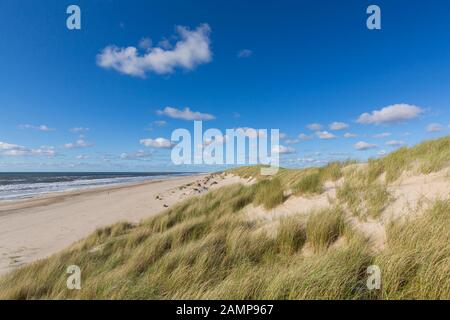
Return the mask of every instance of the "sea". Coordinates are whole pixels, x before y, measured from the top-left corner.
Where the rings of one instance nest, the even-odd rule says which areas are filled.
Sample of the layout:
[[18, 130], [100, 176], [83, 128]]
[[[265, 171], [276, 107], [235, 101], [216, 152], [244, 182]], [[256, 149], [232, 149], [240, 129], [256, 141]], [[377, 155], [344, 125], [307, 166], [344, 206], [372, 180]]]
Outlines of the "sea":
[[170, 172], [132, 173], [127, 172], [113, 173], [109, 172], [83, 173], [76, 172], [66, 173], [58, 173], [42, 172], [40, 173], [0, 173], [0, 201], [21, 199], [37, 197], [49, 193], [62, 192], [87, 189], [106, 186], [112, 186], [130, 184], [153, 180], [166, 179], [172, 177], [191, 175], [194, 173], [178, 172], [174, 173]]

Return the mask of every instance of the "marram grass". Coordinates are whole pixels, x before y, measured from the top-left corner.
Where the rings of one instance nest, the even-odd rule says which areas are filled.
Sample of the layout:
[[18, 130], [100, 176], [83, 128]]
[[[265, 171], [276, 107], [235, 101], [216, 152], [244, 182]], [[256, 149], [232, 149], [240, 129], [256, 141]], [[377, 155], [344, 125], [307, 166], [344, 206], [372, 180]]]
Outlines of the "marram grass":
[[[387, 244], [383, 251], [374, 252], [369, 242], [346, 223], [344, 212], [350, 208], [357, 217], [371, 216], [377, 218], [380, 204], [386, 201], [385, 186], [377, 179], [385, 171], [387, 180], [395, 179], [398, 170], [405, 170], [411, 166], [422, 172], [437, 171], [448, 166], [449, 136], [401, 151], [393, 156], [372, 161], [361, 176], [351, 176], [354, 172], [344, 172], [345, 164], [331, 164], [326, 167], [301, 170], [281, 169], [277, 176], [270, 179], [257, 176], [257, 183], [248, 186], [236, 185], [223, 187], [197, 198], [191, 198], [156, 216], [137, 225], [122, 222], [99, 230], [65, 250], [46, 259], [25, 266], [0, 278], [0, 299], [450, 299], [450, 201], [438, 201], [422, 215], [406, 221], [392, 222], [387, 229]], [[320, 185], [326, 181], [344, 180], [339, 201], [332, 208], [307, 215], [296, 215], [280, 219], [275, 231], [270, 232], [260, 223], [248, 219], [242, 209], [251, 204], [274, 208], [285, 200], [284, 191], [292, 188], [308, 175], [316, 175], [313, 185]], [[381, 271], [381, 289], [372, 292], [364, 288], [367, 266], [378, 265]], [[81, 290], [68, 290], [66, 286], [68, 265], [78, 265], [81, 269]], [[247, 168], [234, 169], [239, 174], [255, 177], [259, 169]], [[372, 186], [380, 186], [374, 194], [369, 192]]]
[[[241, 196], [243, 186], [232, 186], [200, 198], [202, 205], [191, 200], [137, 226], [121, 223], [99, 231], [62, 252], [47, 259], [31, 264], [13, 272], [0, 280], [0, 299], [228, 299], [352, 299], [383, 298], [390, 299], [405, 298], [450, 299], [449, 249], [450, 202], [439, 202], [423, 216], [403, 224], [389, 226], [387, 249], [377, 254], [373, 253], [367, 241], [348, 229], [338, 208], [312, 214], [306, 221], [293, 217], [282, 219], [275, 236], [269, 236], [256, 223], [245, 220], [242, 215], [222, 203]], [[371, 264], [378, 264], [382, 271], [382, 289], [375, 294], [360, 289], [366, 275], [365, 270]], [[73, 264], [80, 266], [82, 273], [82, 289], [70, 291], [66, 287], [66, 267]], [[302, 252], [308, 247], [314, 248], [314, 253], [306, 255]], [[344, 245], [337, 246], [331, 245], [342, 237]]]

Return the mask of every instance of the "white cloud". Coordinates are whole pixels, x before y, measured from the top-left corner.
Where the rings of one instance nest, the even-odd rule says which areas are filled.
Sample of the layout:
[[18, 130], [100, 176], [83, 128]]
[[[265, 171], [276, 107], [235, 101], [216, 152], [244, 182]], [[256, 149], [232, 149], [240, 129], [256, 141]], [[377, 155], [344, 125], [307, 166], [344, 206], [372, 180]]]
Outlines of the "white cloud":
[[86, 155], [77, 155], [76, 158], [78, 160], [84, 160], [90, 158]]
[[75, 128], [71, 128], [69, 131], [73, 133], [85, 133], [91, 130], [89, 129], [91, 128], [81, 127], [73, 127]]
[[377, 138], [385, 138], [391, 136], [391, 133], [387, 132], [382, 133], [376, 134], [372, 137]]
[[312, 163], [317, 161], [317, 160], [313, 158], [299, 158], [295, 160], [299, 161], [297, 162]]
[[46, 125], [35, 125], [27, 124], [23, 124], [18, 126], [20, 127], [18, 128], [23, 129], [29, 129], [46, 132], [53, 131], [55, 131], [55, 129], [51, 128]]
[[152, 47], [152, 40], [149, 38], [146, 37], [142, 38], [139, 42], [139, 46], [141, 49], [148, 50]]
[[34, 149], [27, 148], [23, 146], [8, 143], [0, 141], [0, 155], [5, 156], [46, 156], [51, 157], [56, 154], [54, 147], [50, 146], [41, 146], [40, 148]]
[[83, 139], [78, 139], [77, 141], [70, 143], [66, 143], [64, 146], [64, 148], [69, 149], [73, 149], [84, 148], [92, 146], [92, 144], [88, 142], [87, 142]]
[[246, 58], [250, 57], [253, 53], [252, 50], [246, 49], [242, 49], [244, 50], [240, 50], [237, 55], [238, 58]]
[[329, 127], [330, 130], [336, 130], [334, 131], [341, 130], [345, 129], [349, 127], [349, 125], [343, 122], [334, 122], [330, 124]]
[[391, 146], [401, 146], [405, 145], [405, 142], [404, 141], [394, 140], [389, 140], [391, 141], [388, 141], [387, 140], [386, 145]]
[[337, 137], [331, 133], [327, 131], [317, 131], [315, 134], [321, 139], [333, 139]]
[[53, 156], [56, 154], [54, 147], [50, 146], [41, 146], [40, 148], [36, 149], [31, 149], [31, 155], [46, 156], [52, 157]]
[[143, 150], [138, 150], [137, 152], [131, 153], [122, 153], [120, 156], [121, 159], [126, 160], [133, 160], [147, 158], [151, 156], [152, 154]]
[[14, 149], [19, 147], [21, 147], [15, 144], [5, 143], [7, 142], [1, 142], [0, 140], [0, 149], [1, 151]]
[[154, 125], [158, 127], [161, 127], [166, 125], [167, 123], [166, 121], [162, 120], [156, 120], [158, 121], [154, 121], [153, 124]]
[[265, 134], [263, 130], [259, 130], [247, 127], [238, 127], [240, 128], [236, 128], [235, 131], [236, 135], [244, 135], [250, 138], [265, 137]]
[[312, 138], [312, 137], [303, 133], [300, 133], [298, 136], [299, 139], [303, 141], [311, 140]]
[[294, 148], [288, 147], [281, 145], [276, 145], [272, 147], [272, 151], [273, 153], [284, 154], [291, 154], [296, 152], [296, 150]]
[[429, 133], [438, 132], [443, 130], [444, 128], [441, 124], [437, 123], [432, 123], [430, 124], [426, 127], [426, 131]]
[[380, 124], [395, 123], [404, 121], [412, 119], [417, 117], [423, 110], [415, 105], [403, 104], [395, 104], [383, 108], [380, 110], [375, 110], [370, 113], [365, 113], [361, 114], [357, 120], [358, 123], [365, 124]]
[[292, 158], [284, 160], [284, 162], [289, 163], [295, 164], [303, 166], [311, 166], [311, 164], [316, 165], [320, 165], [328, 163], [331, 161], [335, 161], [333, 160], [322, 159], [318, 159], [311, 157], [307, 157], [303, 158]]
[[163, 138], [159, 137], [161, 138], [152, 139], [148, 138], [149, 139], [141, 139], [139, 143], [147, 147], [160, 148], [170, 148], [173, 146], [170, 140]]
[[287, 137], [289, 136], [285, 133], [281, 133], [280, 131], [279, 135], [279, 139], [282, 140], [289, 138]]
[[300, 139], [288, 139], [284, 140], [284, 143], [289, 145], [290, 144], [296, 144], [300, 142]]
[[377, 154], [380, 156], [382, 156], [386, 154], [387, 153], [386, 150], [380, 150], [380, 152], [379, 150]]
[[226, 135], [222, 135], [214, 136], [214, 139], [208, 139], [203, 141], [203, 146], [208, 146], [212, 144], [213, 142], [217, 144], [222, 144], [226, 142], [235, 137], [243, 136], [250, 139], [263, 138], [267, 135], [266, 134], [263, 130], [259, 130], [247, 127], [241, 127], [237, 128], [234, 128], [234, 135], [232, 136]]
[[357, 135], [352, 133], [347, 132], [347, 133], [344, 134], [344, 137], [347, 138], [353, 138], [357, 137]]
[[172, 118], [192, 121], [193, 120], [212, 120], [216, 118], [213, 115], [205, 113], [198, 112], [196, 111], [192, 111], [188, 108], [181, 110], [171, 107], [167, 107], [162, 110], [157, 110], [157, 114], [160, 115], [164, 115]]
[[353, 145], [356, 150], [366, 150], [370, 149], [377, 148], [377, 145], [368, 143], [363, 141], [360, 141]]
[[173, 48], [172, 44], [170, 42], [167, 38], [166, 38], [162, 39], [162, 40], [158, 42], [158, 46], [159, 46], [164, 49], [168, 50]]
[[133, 76], [144, 77], [149, 71], [158, 74], [167, 74], [171, 73], [178, 67], [183, 69], [192, 70], [198, 65], [210, 62], [212, 59], [212, 53], [210, 47], [210, 28], [208, 24], [201, 24], [194, 30], [190, 30], [186, 27], [182, 26], [177, 26], [176, 30], [180, 39], [173, 48], [163, 47], [156, 47], [148, 48], [144, 54], [140, 54], [137, 48], [132, 46], [122, 48], [112, 45], [103, 49], [101, 53], [97, 55], [97, 64], [103, 68], [112, 69], [124, 74]]
[[311, 123], [313, 124], [308, 124], [307, 127], [309, 129], [315, 131], [321, 130], [322, 126], [321, 124], [315, 123]]

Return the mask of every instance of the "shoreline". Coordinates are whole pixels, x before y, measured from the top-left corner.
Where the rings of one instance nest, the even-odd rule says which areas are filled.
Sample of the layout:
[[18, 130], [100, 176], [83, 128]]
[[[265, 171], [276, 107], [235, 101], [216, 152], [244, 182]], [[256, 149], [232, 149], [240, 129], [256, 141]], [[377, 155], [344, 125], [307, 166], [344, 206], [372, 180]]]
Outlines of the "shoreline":
[[144, 181], [115, 184], [94, 187], [84, 188], [73, 190], [57, 191], [39, 194], [35, 196], [25, 198], [6, 200], [0, 200], [0, 217], [7, 214], [13, 213], [16, 211], [28, 208], [44, 206], [61, 201], [69, 197], [79, 197], [88, 194], [92, 194], [117, 190], [126, 188], [135, 187], [171, 180], [175, 180], [184, 178], [197, 177], [208, 175], [207, 173], [196, 173], [192, 174], [179, 176], [169, 176], [166, 178], [151, 179]]
[[[158, 214], [178, 202], [189, 197], [197, 195], [196, 188], [187, 185], [203, 186], [203, 190], [208, 190], [204, 181], [212, 181], [211, 174], [196, 174], [182, 177], [172, 177], [128, 184], [69, 191], [60, 193], [52, 193], [30, 199], [0, 201], [0, 276], [21, 266], [49, 256], [62, 250], [79, 240], [86, 237], [99, 228], [108, 226], [121, 221], [128, 221], [132, 223], [138, 223], [142, 220]], [[216, 181], [217, 186], [237, 180], [222, 178]]]

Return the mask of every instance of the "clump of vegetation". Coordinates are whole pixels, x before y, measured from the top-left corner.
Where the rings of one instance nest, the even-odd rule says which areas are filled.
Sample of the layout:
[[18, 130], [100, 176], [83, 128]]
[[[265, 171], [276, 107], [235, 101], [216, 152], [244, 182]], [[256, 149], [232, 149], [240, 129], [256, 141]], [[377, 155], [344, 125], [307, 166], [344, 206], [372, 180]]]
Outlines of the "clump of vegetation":
[[372, 178], [370, 171], [364, 170], [354, 170], [346, 175], [344, 182], [337, 190], [336, 196], [341, 203], [346, 205], [346, 208], [354, 215], [363, 218], [371, 217], [374, 218], [379, 217], [385, 207], [389, 204], [391, 197], [387, 189], [387, 185]]
[[342, 177], [343, 176], [342, 169], [344, 167], [354, 162], [350, 161], [346, 161], [344, 162], [333, 162], [329, 163], [325, 166], [320, 168], [319, 171], [322, 180], [325, 181], [329, 180], [332, 181], [336, 181]]
[[382, 290], [379, 298], [388, 299], [450, 299], [450, 200], [438, 201], [422, 216], [404, 223], [399, 222], [391, 224], [387, 231], [388, 243], [387, 248], [375, 258], [375, 262], [382, 271]]
[[319, 251], [325, 249], [339, 238], [343, 234], [345, 225], [344, 221], [344, 217], [342, 209], [336, 207], [331, 209], [326, 209], [316, 213], [311, 214], [307, 222], [306, 230], [307, 238], [315, 251]]
[[226, 172], [231, 173], [239, 176], [243, 178], [253, 178], [260, 179], [265, 177], [261, 175], [261, 169], [264, 167], [261, 165], [257, 165], [253, 166], [243, 166], [231, 169]]
[[307, 258], [299, 256], [294, 256], [288, 265], [278, 265], [271, 274], [275, 276], [268, 282], [265, 294], [260, 298], [269, 299], [291, 299], [295, 300], [304, 299], [367, 299], [371, 297], [366, 289], [364, 285], [366, 280], [366, 268], [373, 263], [373, 259], [366, 241], [364, 241], [360, 238], [356, 237], [350, 240], [348, 245], [327, 250], [322, 250]]
[[308, 174], [303, 177], [294, 185], [293, 189], [293, 193], [296, 194], [314, 194], [321, 193], [323, 190], [323, 184], [322, 179], [320, 173], [316, 172], [318, 173], [314, 173]]
[[279, 248], [282, 252], [286, 252], [291, 254], [297, 252], [302, 248], [305, 243], [307, 238], [306, 233], [305, 223], [297, 217], [290, 217], [281, 219], [276, 240]]
[[339, 179], [343, 176], [342, 172], [342, 168], [353, 162], [350, 160], [345, 162], [332, 162], [323, 167], [319, 168], [292, 169], [280, 168], [274, 177], [262, 176], [260, 171], [262, 166], [241, 167], [229, 170], [228, 172], [238, 175], [244, 178], [254, 178], [258, 181], [262, 181], [272, 179], [277, 179], [284, 190], [292, 189], [294, 194], [302, 194], [309, 195], [322, 193], [324, 189], [324, 183], [327, 181], [335, 181]]
[[450, 165], [450, 135], [439, 139], [424, 142], [416, 146], [410, 148], [404, 147], [397, 150], [389, 154], [382, 158], [370, 161], [368, 162], [369, 167], [368, 169], [371, 174], [372, 179], [376, 178], [384, 172], [386, 173], [386, 181], [389, 182], [395, 181], [406, 170], [416, 170], [417, 172], [427, 174], [432, 172], [436, 172]]
[[284, 202], [286, 198], [284, 194], [283, 188], [279, 178], [275, 177], [271, 179], [262, 180], [252, 187], [255, 189], [255, 194], [254, 203], [257, 205], [263, 205], [265, 209], [271, 209]]

